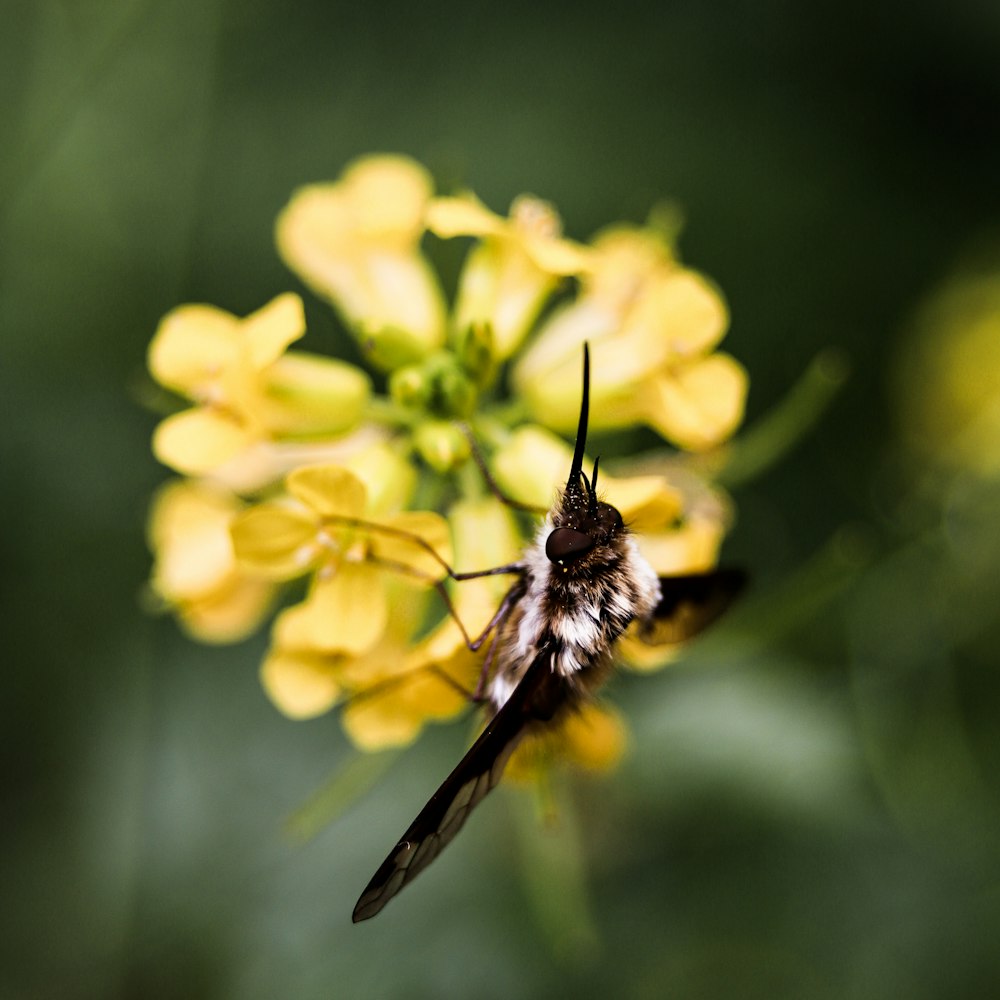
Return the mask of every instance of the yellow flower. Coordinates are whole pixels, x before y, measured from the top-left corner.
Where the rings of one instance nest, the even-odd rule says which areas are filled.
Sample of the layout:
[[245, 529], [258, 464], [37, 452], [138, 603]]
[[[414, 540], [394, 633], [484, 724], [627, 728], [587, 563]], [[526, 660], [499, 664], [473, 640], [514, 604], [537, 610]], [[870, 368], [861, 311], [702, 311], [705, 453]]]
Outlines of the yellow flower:
[[513, 375], [514, 385], [536, 420], [565, 434], [573, 431], [580, 403], [573, 373], [577, 371], [582, 344], [589, 341], [592, 361], [591, 425], [594, 429], [627, 427], [642, 422], [684, 449], [707, 449], [729, 436], [742, 419], [748, 380], [742, 367], [730, 356], [713, 351], [728, 326], [728, 312], [717, 290], [703, 276], [677, 265], [669, 251], [647, 231], [621, 228], [605, 233], [595, 241], [592, 266], [576, 299], [556, 311], [515, 365]]
[[149, 348], [148, 363], [152, 375], [161, 384], [193, 401], [196, 405], [164, 419], [154, 432], [153, 449], [159, 460], [181, 472], [194, 475], [215, 471], [260, 443], [294, 437], [342, 434], [356, 424], [369, 395], [369, 380], [362, 372], [343, 362], [298, 352], [285, 353], [288, 345], [302, 336], [305, 322], [300, 298], [286, 293], [244, 319], [208, 305], [182, 305], [164, 317]]
[[[476, 639], [493, 616], [513, 578], [492, 576], [453, 582], [451, 589], [453, 609], [466, 634], [449, 613], [422, 642], [412, 645], [415, 622], [404, 615], [389, 628], [393, 635], [385, 648], [353, 665], [355, 698], [344, 707], [344, 728], [357, 745], [371, 750], [413, 740], [424, 723], [451, 717], [469, 705], [467, 693], [474, 690], [480, 675], [484, 654], [470, 652], [465, 638]], [[493, 497], [459, 502], [449, 510], [455, 556], [462, 571], [486, 569], [511, 562], [519, 556], [522, 544], [512, 512]]]
[[519, 782], [534, 782], [544, 775], [554, 762], [567, 763], [582, 770], [604, 772], [615, 768], [624, 754], [627, 744], [627, 728], [620, 714], [608, 704], [589, 702], [582, 705], [579, 710], [565, 714], [550, 728], [532, 733], [516, 748], [505, 771], [506, 777]]
[[[313, 618], [299, 606], [283, 613], [276, 622], [273, 648], [262, 669], [263, 685], [276, 705], [289, 716], [301, 718], [319, 715], [343, 700], [342, 722], [350, 738], [361, 748], [371, 750], [411, 743], [426, 722], [450, 718], [468, 706], [467, 694], [476, 687], [484, 654], [471, 652], [455, 619], [448, 614], [422, 641], [413, 641], [426, 614], [425, 595], [406, 577], [396, 577], [387, 584], [388, 605], [393, 611], [376, 643], [363, 650], [319, 649]], [[519, 554], [521, 543], [512, 513], [494, 498], [460, 502], [450, 513], [457, 557], [464, 569], [488, 568], [511, 560]], [[452, 584], [453, 606], [469, 637], [475, 638], [490, 620], [511, 580], [503, 577], [486, 577]]]
[[371, 156], [353, 162], [337, 182], [299, 188], [278, 218], [276, 233], [278, 249], [284, 260], [311, 288], [334, 305], [377, 365], [388, 370], [416, 361], [444, 344], [445, 306], [437, 279], [419, 248], [426, 207], [432, 192], [432, 182], [425, 168], [402, 156]]
[[344, 707], [341, 719], [347, 736], [361, 749], [374, 750], [412, 743], [427, 722], [449, 720], [469, 707], [468, 691], [474, 686], [478, 668], [478, 658], [463, 645], [456, 645], [450, 655], [439, 655], [430, 639], [414, 645], [412, 635], [405, 634], [397, 624], [385, 643], [368, 656], [352, 665], [354, 674], [362, 678], [354, 696]]
[[440, 237], [475, 236], [480, 240], [469, 254], [462, 269], [453, 325], [460, 332], [474, 326], [487, 328], [492, 332], [494, 357], [501, 360], [508, 358], [518, 347], [561, 277], [579, 273], [589, 265], [586, 249], [560, 237], [561, 223], [554, 209], [545, 202], [524, 195], [512, 203], [509, 220], [494, 214], [471, 193], [463, 196], [433, 199], [428, 210], [428, 227]]
[[288, 611], [277, 619], [273, 647], [262, 665], [261, 676], [266, 692], [278, 708], [291, 718], [313, 718], [342, 702], [341, 721], [350, 739], [361, 749], [374, 750], [409, 744], [415, 739], [426, 722], [450, 718], [469, 705], [465, 692], [475, 682], [476, 658], [462, 643], [443, 656], [431, 641], [413, 642], [425, 607], [423, 596], [411, 582], [396, 578], [388, 586], [393, 613], [377, 642], [362, 653], [321, 651], [311, 644], [311, 637], [287, 622]]
[[155, 559], [151, 582], [152, 591], [174, 611], [185, 628], [195, 637], [206, 642], [232, 642], [243, 638], [255, 629], [272, 607], [274, 584], [247, 574], [237, 566], [229, 531], [231, 521], [244, 506], [229, 493], [203, 483], [174, 481], [161, 488], [154, 500], [149, 518], [149, 540]]
[[[434, 512], [407, 511], [383, 514], [370, 503], [366, 481], [347, 468], [333, 464], [298, 468], [285, 478], [288, 497], [259, 504], [240, 515], [231, 526], [237, 559], [249, 570], [272, 579], [287, 580], [314, 572], [310, 595], [304, 603], [283, 613], [285, 624], [294, 620], [296, 629], [311, 636], [309, 643], [315, 649], [359, 652], [375, 644], [388, 617], [382, 578], [382, 567], [431, 582], [443, 575], [442, 564], [451, 559], [447, 521]], [[366, 473], [378, 506], [389, 506], [390, 487], [378, 484], [380, 478], [393, 478], [373, 463]]]
[[[572, 450], [563, 439], [540, 427], [528, 425], [514, 432], [493, 457], [493, 473], [499, 485], [512, 499], [543, 509], [549, 508], [565, 481], [565, 470], [569, 469], [572, 459]], [[600, 495], [620, 511], [625, 522], [633, 531], [642, 532], [660, 529], [675, 522], [682, 512], [680, 493], [662, 476], [641, 476], [622, 478], [610, 476], [602, 468], [598, 487]]]
[[[303, 594], [273, 620], [270, 648], [261, 667], [262, 684], [277, 707], [292, 718], [314, 717], [339, 704], [348, 738], [366, 750], [410, 743], [426, 723], [460, 713], [480, 679], [492, 637], [474, 654], [468, 647], [492, 620], [516, 577], [500, 574], [459, 582], [448, 575], [516, 563], [530, 540], [525, 519], [486, 492], [474, 466], [466, 423], [484, 431], [484, 457], [502, 491], [524, 504], [547, 509], [564, 485], [579, 408], [581, 344], [591, 344], [591, 428], [610, 429], [646, 424], [683, 450], [711, 448], [732, 433], [742, 416], [747, 378], [740, 365], [717, 350], [729, 323], [721, 294], [702, 276], [681, 266], [653, 228], [616, 227], [584, 246], [562, 237], [558, 213], [544, 201], [522, 195], [503, 218], [470, 194], [437, 198], [428, 171], [402, 156], [370, 156], [351, 163], [336, 181], [297, 190], [276, 221], [276, 245], [287, 264], [338, 311], [372, 364], [386, 372], [387, 396], [373, 398], [369, 378], [348, 364], [287, 350], [305, 331], [299, 297], [285, 294], [245, 319], [208, 306], [181, 306], [163, 319], [149, 350], [149, 368], [157, 380], [193, 403], [158, 426], [153, 447], [161, 461], [190, 476], [211, 476], [212, 483], [173, 484], [157, 499], [149, 527], [156, 556], [152, 586], [194, 633], [213, 642], [245, 634], [263, 617], [279, 584], [299, 579]], [[665, 576], [712, 567], [729, 520], [723, 503], [679, 463], [640, 475], [600, 475], [599, 492], [622, 513], [653, 569]], [[511, 772], [531, 774], [556, 755], [590, 768], [612, 766], [625, 746], [625, 727], [614, 712], [589, 704], [517, 751]], [[421, 246], [427, 233], [443, 240], [471, 238], [451, 314]], [[664, 654], [625, 637], [620, 650], [640, 670], [661, 664]], [[509, 359], [514, 405], [492, 403], [498, 373]], [[567, 295], [549, 314], [550, 297], [561, 290]], [[248, 507], [235, 494], [261, 501]]]
[[961, 466], [985, 478], [1000, 474], [1000, 273], [957, 276], [924, 303], [915, 318], [913, 336], [908, 340], [897, 371], [896, 390], [903, 434], [912, 446], [946, 466]]

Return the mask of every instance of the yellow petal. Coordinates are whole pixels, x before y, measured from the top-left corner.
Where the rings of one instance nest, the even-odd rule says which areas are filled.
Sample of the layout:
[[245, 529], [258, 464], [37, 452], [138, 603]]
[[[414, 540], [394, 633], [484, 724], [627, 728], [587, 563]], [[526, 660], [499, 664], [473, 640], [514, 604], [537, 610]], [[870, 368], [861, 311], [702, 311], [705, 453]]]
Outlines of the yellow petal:
[[261, 309], [245, 318], [241, 326], [241, 332], [244, 337], [252, 366], [259, 371], [279, 358], [291, 343], [301, 338], [305, 331], [305, 317], [301, 298], [293, 293], [286, 293], [277, 297]]
[[387, 234], [405, 234], [410, 241], [418, 238], [423, 225], [424, 213], [433, 189], [432, 179], [426, 169], [412, 159], [397, 155], [378, 155], [364, 157], [354, 161], [344, 170], [342, 183], [357, 225], [368, 235], [382, 238]]
[[423, 722], [449, 719], [469, 708], [470, 704], [469, 697], [438, 674], [433, 672], [417, 670], [411, 673], [400, 695], [406, 711]]
[[313, 510], [321, 517], [357, 518], [363, 515], [366, 504], [366, 493], [363, 481], [343, 466], [325, 464], [304, 467], [295, 470], [286, 478], [286, 485], [290, 494]]
[[675, 269], [653, 282], [630, 316], [628, 326], [636, 328], [635, 350], [649, 357], [650, 367], [658, 367], [672, 358], [697, 356], [714, 348], [726, 331], [729, 319], [727, 308], [718, 289], [702, 275], [686, 269]]
[[445, 327], [445, 303], [435, 276], [410, 235], [387, 233], [384, 242], [372, 242], [372, 234], [358, 229], [340, 195], [327, 189], [316, 187], [299, 190], [279, 217], [277, 231], [278, 249], [286, 263], [317, 293], [332, 303], [362, 339], [371, 332], [395, 328], [405, 331], [410, 340], [428, 352], [442, 345]]
[[451, 540], [448, 522], [440, 515], [433, 512], [417, 511], [406, 511], [378, 520], [378, 524], [391, 530], [386, 532], [373, 530], [369, 538], [373, 558], [399, 565], [428, 580], [440, 580], [447, 574], [443, 565], [450, 565], [452, 556]]
[[[519, 559], [524, 543], [511, 510], [493, 496], [481, 499], [461, 501], [453, 505], [449, 512], [459, 570], [464, 572], [488, 569], [512, 563]], [[471, 638], [476, 638], [492, 618], [515, 577], [505, 574], [455, 582], [452, 588], [453, 602], [457, 613]]]
[[660, 670], [676, 660], [680, 653], [681, 646], [667, 644], [656, 646], [648, 644], [633, 636], [630, 629], [619, 641], [617, 648], [618, 657], [623, 665], [638, 672], [648, 673]]
[[337, 660], [332, 657], [301, 651], [289, 651], [278, 649], [268, 655], [261, 667], [261, 681], [267, 695], [280, 711], [294, 719], [303, 719], [315, 717], [327, 711], [336, 703], [341, 691], [337, 678]]
[[168, 417], [157, 426], [153, 438], [153, 451], [159, 461], [185, 474], [197, 475], [209, 472], [234, 457], [254, 443], [257, 436], [230, 418], [209, 409], [199, 407], [186, 410]]
[[584, 342], [589, 343], [592, 350], [605, 338], [612, 338], [620, 327], [622, 314], [594, 296], [582, 296], [572, 302], [557, 308], [548, 316], [539, 332], [520, 355], [512, 370], [512, 382], [521, 394], [553, 381], [553, 372], [563, 371], [557, 378], [567, 378], [564, 366], [574, 366], [579, 374]]
[[306, 572], [318, 556], [316, 519], [302, 510], [275, 502], [259, 505], [239, 515], [234, 521], [231, 528], [232, 539], [236, 557], [247, 568], [275, 579], [290, 579]]
[[565, 276], [581, 274], [593, 267], [593, 256], [587, 248], [566, 239], [543, 239], [537, 238], [528, 238], [525, 242], [526, 251], [540, 268], [550, 274]]
[[341, 712], [341, 721], [346, 734], [358, 748], [367, 751], [374, 751], [386, 748], [408, 746], [414, 742], [422, 727], [422, 720], [412, 713], [399, 710], [399, 706], [383, 697], [364, 697], [351, 700]]
[[351, 739], [362, 749], [369, 750], [411, 744], [427, 721], [450, 718], [468, 707], [468, 698], [439, 675], [430, 671], [406, 667], [405, 671], [385, 682], [380, 682], [369, 691], [363, 691], [346, 705], [342, 717], [344, 727]]
[[277, 219], [277, 241], [282, 257], [307, 283], [336, 306], [363, 341], [370, 333], [393, 327], [404, 331], [428, 352], [442, 345], [445, 327], [445, 303], [435, 275], [419, 251], [418, 242], [422, 232], [424, 211], [430, 192], [430, 179], [422, 167], [402, 157], [372, 157], [351, 165], [340, 183], [310, 186], [297, 192]]
[[462, 271], [455, 313], [455, 328], [461, 331], [473, 326], [488, 326], [492, 331], [494, 355], [502, 360], [514, 353], [555, 287], [559, 276], [577, 272], [585, 266], [586, 256], [582, 249], [559, 237], [560, 220], [551, 206], [535, 198], [521, 197], [512, 205], [510, 220], [496, 216], [470, 194], [459, 198], [436, 200], [429, 213], [429, 225], [442, 236], [465, 234], [477, 236], [483, 241], [470, 251]]
[[272, 363], [264, 374], [259, 418], [275, 436], [294, 436], [339, 435], [349, 430], [359, 422], [370, 394], [370, 380], [364, 372], [345, 362], [300, 352], [289, 352]]
[[405, 507], [411, 496], [416, 482], [416, 471], [397, 449], [384, 442], [378, 442], [346, 459], [343, 464], [364, 483], [367, 495], [367, 513], [374, 519], [396, 512]]
[[334, 302], [360, 333], [363, 348], [368, 334], [386, 329], [403, 331], [407, 336], [407, 349], [400, 354], [399, 363], [412, 363], [414, 346], [426, 355], [443, 346], [446, 321], [444, 299], [434, 271], [420, 253], [393, 251], [370, 247], [350, 285], [339, 289], [340, 298]]
[[[514, 499], [543, 508], [551, 506], [559, 490], [564, 486], [572, 460], [572, 449], [564, 440], [541, 428], [528, 425], [518, 429], [494, 457], [493, 471], [499, 485]], [[680, 494], [661, 476], [614, 477], [601, 472], [597, 489], [600, 496], [619, 510], [625, 522], [638, 532], [662, 527], [674, 521], [681, 511], [682, 504]]]
[[564, 715], [554, 728], [533, 735], [520, 744], [513, 754], [506, 773], [514, 781], [535, 781], [554, 760], [560, 760], [588, 770], [605, 771], [612, 769], [620, 760], [627, 745], [627, 730], [618, 713], [603, 705], [584, 704], [579, 712]]
[[491, 211], [473, 194], [469, 192], [462, 195], [450, 197], [438, 197], [431, 200], [427, 207], [426, 219], [428, 228], [441, 238], [452, 238], [458, 236], [481, 236], [495, 235], [503, 232], [506, 226], [506, 220]]
[[[595, 280], [600, 284], [611, 283], [614, 291], [613, 298], [633, 297], [636, 287], [654, 275], [665, 271], [676, 265], [674, 249], [660, 231], [648, 226], [638, 226], [631, 224], [614, 224], [600, 231], [592, 241], [596, 259]], [[600, 288], [602, 294], [611, 295], [611, 289]]]
[[459, 655], [463, 649], [467, 651], [466, 642], [455, 620], [449, 615], [443, 619], [440, 624], [412, 651], [417, 663], [435, 663], [448, 662]]
[[641, 476], [626, 478], [611, 477], [600, 474], [598, 486], [599, 496], [618, 509], [629, 528], [637, 533], [657, 529], [662, 529], [675, 521], [682, 512], [682, 501], [680, 493], [669, 485], [662, 476]]
[[185, 305], [174, 309], [163, 318], [149, 346], [147, 362], [152, 376], [164, 386], [190, 396], [234, 362], [240, 353], [239, 320], [230, 313], [208, 305]]
[[588, 770], [597, 771], [611, 770], [620, 762], [627, 745], [627, 729], [619, 713], [604, 705], [585, 703], [580, 712], [568, 714], [562, 727], [565, 754], [571, 762]]
[[513, 511], [496, 497], [490, 496], [479, 499], [458, 501], [449, 509], [449, 520], [452, 526], [456, 556], [461, 571], [475, 571], [488, 569], [514, 562], [519, 558], [523, 544]]
[[202, 642], [223, 644], [240, 641], [256, 630], [271, 609], [275, 594], [273, 585], [266, 581], [252, 579], [235, 573], [229, 583], [210, 594], [192, 601], [182, 602], [177, 609], [182, 626], [192, 636]]
[[577, 273], [589, 266], [591, 253], [588, 249], [561, 237], [562, 224], [558, 214], [551, 204], [538, 198], [522, 195], [515, 199], [510, 208], [510, 220], [507, 231], [509, 237], [518, 243], [536, 267], [549, 274], [563, 276]]
[[[649, 374], [709, 350], [721, 339], [728, 325], [728, 313], [720, 295], [705, 278], [691, 271], [673, 269], [647, 281], [642, 291], [617, 320], [614, 336], [591, 337], [592, 411], [598, 427], [606, 415], [601, 401], [628, 391]], [[547, 385], [557, 382], [562, 390], [572, 389], [572, 373], [579, 370], [582, 339], [578, 334], [569, 341], [573, 348], [565, 352], [563, 362], [557, 367], [550, 367], [544, 378]], [[582, 313], [577, 322], [588, 316], [600, 324], [597, 313]], [[572, 411], [572, 393], [561, 405]]]
[[949, 468], [963, 467], [980, 476], [993, 477], [1000, 471], [1000, 276], [995, 269], [971, 270], [952, 276], [921, 305], [911, 323], [910, 336], [902, 343], [893, 375], [895, 397], [900, 407], [898, 428], [910, 445]]
[[591, 346], [595, 414], [600, 412], [599, 401], [603, 395], [611, 396], [637, 383], [651, 373], [708, 351], [723, 337], [728, 324], [728, 312], [718, 291], [702, 276], [687, 270], [673, 269], [648, 280], [637, 298], [623, 314], [616, 335]]
[[384, 632], [388, 617], [384, 584], [377, 569], [367, 564], [343, 561], [332, 573], [319, 572], [306, 601], [283, 612], [275, 623], [275, 637], [279, 647], [327, 652], [337, 652], [358, 656], [373, 648]]
[[679, 527], [668, 532], [644, 534], [637, 537], [640, 551], [657, 573], [662, 576], [704, 571], [716, 566], [719, 551], [725, 532], [725, 522], [721, 519], [690, 518]]
[[242, 504], [232, 495], [204, 484], [174, 482], [160, 490], [150, 513], [149, 533], [155, 559], [151, 582], [152, 589], [175, 611], [187, 632], [203, 642], [226, 643], [242, 639], [256, 628], [269, 609], [274, 593], [274, 587], [266, 581], [250, 578], [237, 568], [229, 532], [231, 519], [239, 513]]
[[[625, 427], [638, 423], [635, 399], [636, 385], [628, 379], [634, 375], [634, 361], [619, 354], [614, 338], [608, 337], [600, 342], [591, 342], [590, 421], [591, 429]], [[582, 346], [554, 367], [537, 377], [533, 375], [520, 385], [520, 396], [534, 418], [546, 426], [570, 435], [574, 432], [578, 422], [582, 389]]]
[[494, 456], [491, 468], [497, 482], [508, 496], [521, 502], [547, 510], [557, 497], [559, 489], [565, 485], [572, 459], [572, 450], [564, 440], [538, 426], [527, 425], [516, 430]]
[[671, 373], [657, 375], [644, 385], [640, 405], [648, 423], [665, 437], [684, 448], [691, 450], [705, 449], [719, 443], [734, 431], [742, 419], [748, 384], [746, 371], [730, 356], [718, 353], [684, 366]]
[[150, 543], [156, 558], [152, 583], [156, 592], [170, 602], [204, 596], [224, 584], [236, 568], [229, 532], [230, 521], [239, 511], [241, 506], [232, 495], [205, 485], [174, 481], [162, 488], [155, 497], [150, 511], [149, 528]]
[[516, 241], [496, 239], [484, 242], [470, 252], [463, 268], [456, 307], [456, 328], [461, 330], [476, 324], [488, 325], [492, 331], [494, 355], [501, 359], [509, 357], [517, 348], [556, 285], [555, 277], [538, 266], [529, 254]]

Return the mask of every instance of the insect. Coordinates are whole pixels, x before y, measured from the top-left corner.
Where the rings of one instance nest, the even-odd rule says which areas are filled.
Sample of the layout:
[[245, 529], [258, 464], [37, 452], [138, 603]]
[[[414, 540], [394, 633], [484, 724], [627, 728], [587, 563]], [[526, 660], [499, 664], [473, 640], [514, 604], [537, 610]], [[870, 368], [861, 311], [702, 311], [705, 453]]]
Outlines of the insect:
[[[720, 569], [705, 573], [660, 578], [640, 553], [617, 508], [598, 498], [598, 458], [588, 479], [583, 470], [589, 412], [589, 353], [585, 345], [581, 407], [572, 463], [566, 485], [520, 562], [487, 573], [508, 572], [516, 577], [489, 627], [493, 633], [480, 688], [493, 668], [485, 700], [493, 715], [480, 736], [413, 821], [368, 883], [353, 911], [354, 923], [373, 917], [440, 854], [461, 829], [473, 808], [496, 786], [515, 747], [527, 734], [550, 726], [582, 704], [606, 680], [612, 666], [615, 643], [633, 621], [639, 621], [638, 637], [651, 644], [684, 641], [712, 622], [728, 607], [744, 584], [744, 574], [736, 569]], [[483, 574], [451, 574], [456, 579]]]

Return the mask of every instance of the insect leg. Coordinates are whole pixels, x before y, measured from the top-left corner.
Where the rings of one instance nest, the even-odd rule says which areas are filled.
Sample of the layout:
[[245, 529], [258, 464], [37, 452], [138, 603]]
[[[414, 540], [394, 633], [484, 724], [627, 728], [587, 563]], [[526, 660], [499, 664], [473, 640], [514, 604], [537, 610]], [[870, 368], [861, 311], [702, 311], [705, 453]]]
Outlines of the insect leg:
[[[440, 565], [447, 578], [459, 581], [494, 575], [511, 574], [521, 575], [524, 571], [524, 565], [517, 562], [490, 568], [485, 570], [457, 573], [427, 540], [411, 531], [358, 518], [338, 516], [332, 516], [326, 519], [334, 523], [357, 528], [373, 533], [404, 539], [423, 549]], [[429, 579], [427, 575], [411, 570], [411, 575]], [[387, 560], [380, 560], [387, 565], [399, 565]]]
[[524, 594], [526, 587], [524, 579], [520, 578], [509, 588], [495, 614], [493, 618], [477, 641], [476, 649], [481, 645], [487, 634], [492, 633], [492, 638], [482, 665], [478, 682], [472, 697], [474, 702], [481, 703], [484, 699], [485, 686], [491, 672], [503, 625], [510, 613]]
[[[448, 613], [453, 619], [458, 627], [469, 650], [476, 653], [489, 635], [506, 616], [510, 609], [523, 592], [523, 582], [520, 578], [509, 588], [495, 614], [479, 635], [474, 640], [469, 634], [456, 609], [443, 579], [434, 579], [406, 564], [378, 557], [370, 557], [370, 561], [404, 575], [430, 582], [440, 596]], [[486, 570], [459, 574], [450, 574], [448, 577], [459, 582], [508, 573], [523, 573], [523, 569], [518, 563]]]
[[534, 505], [524, 503], [509, 496], [503, 491], [490, 472], [471, 427], [463, 421], [457, 425], [468, 441], [470, 446], [470, 453], [478, 468], [487, 487], [500, 502], [514, 509], [543, 516], [548, 512], [547, 508], [538, 507]]

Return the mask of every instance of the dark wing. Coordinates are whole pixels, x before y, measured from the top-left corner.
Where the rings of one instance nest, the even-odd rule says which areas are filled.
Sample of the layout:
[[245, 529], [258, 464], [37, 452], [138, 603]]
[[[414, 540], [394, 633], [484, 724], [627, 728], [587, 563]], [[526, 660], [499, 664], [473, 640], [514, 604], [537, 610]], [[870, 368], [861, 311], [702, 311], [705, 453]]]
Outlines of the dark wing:
[[716, 620], [729, 606], [745, 586], [747, 576], [740, 569], [722, 568], [707, 572], [660, 578], [661, 599], [649, 618], [640, 623], [638, 637], [647, 644], [656, 645], [682, 642], [694, 636]]
[[461, 829], [471, 811], [498, 783], [508, 760], [531, 720], [552, 718], [561, 698], [562, 680], [551, 669], [552, 649], [545, 648], [540, 651], [507, 701], [488, 724], [481, 735], [414, 820], [372, 878], [356, 904], [353, 914], [354, 923], [373, 917], [405, 886], [430, 864]]

